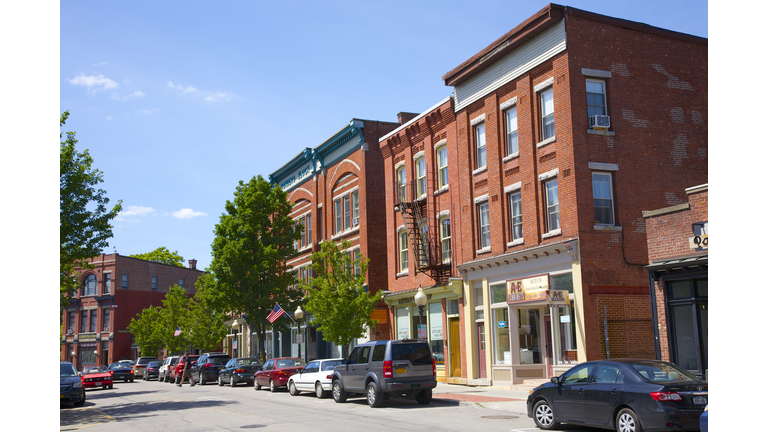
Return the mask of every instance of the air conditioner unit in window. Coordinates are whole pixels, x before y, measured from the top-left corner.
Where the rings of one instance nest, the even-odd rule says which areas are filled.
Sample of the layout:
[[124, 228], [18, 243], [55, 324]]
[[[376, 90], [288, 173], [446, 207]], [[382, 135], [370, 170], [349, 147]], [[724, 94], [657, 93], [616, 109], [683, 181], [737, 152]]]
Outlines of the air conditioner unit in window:
[[589, 123], [590, 129], [606, 130], [610, 128], [610, 117], [606, 115], [594, 115], [589, 118]]
[[359, 223], [359, 218], [352, 218], [352, 226], [357, 226]]
[[67, 332], [68, 336], [69, 335], [73, 334], [73, 330], [72, 329], [68, 329]]

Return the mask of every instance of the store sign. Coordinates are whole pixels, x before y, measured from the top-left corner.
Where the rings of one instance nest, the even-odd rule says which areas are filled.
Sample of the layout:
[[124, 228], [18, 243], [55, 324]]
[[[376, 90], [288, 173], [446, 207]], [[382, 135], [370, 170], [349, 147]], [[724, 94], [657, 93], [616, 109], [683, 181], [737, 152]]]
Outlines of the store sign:
[[80, 333], [79, 336], [79, 340], [80, 342], [87, 341], [95, 341], [96, 339], [96, 335], [95, 333], [91, 334], [86, 334]]
[[506, 328], [506, 321], [498, 321], [498, 328]]
[[442, 326], [438, 326], [440, 327], [433, 327], [431, 330], [431, 339], [434, 340], [441, 340], [443, 339], [443, 335]]
[[703, 251], [708, 249], [708, 222], [699, 222], [693, 224], [693, 232], [694, 236], [689, 238], [689, 244], [690, 248], [696, 251]]
[[567, 290], [547, 290], [547, 306], [552, 307], [565, 307], [569, 306], [569, 294]]
[[546, 300], [549, 287], [549, 280], [548, 273], [534, 277], [507, 281], [507, 291], [508, 303], [516, 303], [536, 301]]

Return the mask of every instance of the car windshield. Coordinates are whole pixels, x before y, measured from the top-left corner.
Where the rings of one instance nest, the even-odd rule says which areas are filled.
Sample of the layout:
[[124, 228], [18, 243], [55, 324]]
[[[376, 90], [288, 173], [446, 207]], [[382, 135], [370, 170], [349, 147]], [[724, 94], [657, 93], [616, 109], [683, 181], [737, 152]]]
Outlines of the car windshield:
[[139, 360], [137, 362], [138, 364], [143, 365], [155, 360], [154, 358], [139, 358]]
[[78, 373], [74, 365], [70, 364], [61, 364], [60, 367], [60, 376], [61, 378], [70, 377], [77, 377]]
[[322, 363], [322, 370], [325, 371], [329, 371], [333, 370], [335, 366], [340, 365], [342, 364], [340, 360], [336, 360], [334, 361], [327, 361]]
[[259, 365], [261, 364], [258, 359], [254, 358], [242, 358], [237, 360], [237, 366], [255, 365]]
[[154, 367], [159, 366], [163, 363], [159, 361], [151, 361], [148, 365], [150, 367]]
[[224, 363], [228, 361], [231, 357], [227, 355], [221, 355], [219, 356], [211, 356], [208, 358], [208, 362], [213, 363]]
[[104, 366], [90, 366], [92, 367], [88, 367], [84, 368], [83, 373], [85, 374], [98, 373], [102, 373], [107, 371], [107, 368]]
[[392, 360], [396, 361], [399, 360], [408, 360], [415, 365], [432, 365], [432, 359], [431, 352], [428, 345], [425, 343], [420, 343], [395, 343], [391, 344], [392, 354]]
[[131, 368], [129, 364], [125, 363], [113, 363], [115, 364], [111, 364], [109, 368], [112, 370], [130, 370]]
[[282, 359], [277, 361], [277, 363], [276, 367], [279, 368], [298, 367], [302, 367], [306, 364], [301, 359], [295, 358], [297, 359]]
[[685, 382], [700, 381], [699, 378], [675, 365], [661, 362], [644, 362], [640, 363], [630, 364], [631, 368], [645, 379], [651, 382]]

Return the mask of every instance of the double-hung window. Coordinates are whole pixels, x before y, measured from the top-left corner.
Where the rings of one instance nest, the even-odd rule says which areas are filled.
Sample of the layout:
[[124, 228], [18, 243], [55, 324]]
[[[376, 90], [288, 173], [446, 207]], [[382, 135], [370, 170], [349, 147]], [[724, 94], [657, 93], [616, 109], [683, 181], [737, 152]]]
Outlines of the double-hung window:
[[128, 274], [122, 274], [122, 289], [128, 289], [128, 283], [129, 277], [128, 279]]
[[420, 157], [415, 161], [416, 169], [416, 198], [420, 198], [426, 194], [426, 162], [424, 157]]
[[594, 208], [595, 218], [595, 224], [614, 225], [614, 216], [612, 190], [611, 174], [603, 172], [592, 172]]
[[96, 295], [96, 291], [97, 279], [94, 274], [89, 274], [86, 278], [84, 282], [83, 289], [83, 295], [85, 296], [92, 295]]
[[68, 333], [74, 333], [75, 327], [75, 319], [76, 317], [74, 312], [69, 312], [69, 316]]
[[185, 280], [184, 278], [180, 278], [178, 283], [179, 287], [184, 288], [185, 288]]
[[337, 234], [355, 227], [359, 226], [359, 198], [358, 191], [356, 190], [334, 200], [334, 214], [335, 226], [334, 232]]
[[408, 270], [408, 235], [406, 230], [403, 229], [398, 232], [399, 265], [399, 271], [404, 272]]
[[479, 230], [478, 234], [479, 240], [479, 244], [481, 249], [489, 248], [491, 246], [490, 239], [490, 230], [489, 211], [488, 202], [486, 201], [478, 204], [478, 226]]
[[407, 201], [406, 196], [406, 175], [405, 168], [406, 167], [402, 166], [397, 169], [397, 184], [398, 196], [399, 202], [403, 202]]
[[517, 113], [516, 105], [505, 111], [506, 125], [506, 152], [508, 156], [518, 153], [519, 150], [518, 145], [518, 136]]
[[354, 191], [351, 195], [352, 201], [352, 226], [354, 227], [359, 226], [359, 198], [358, 191]]
[[451, 263], [451, 236], [450, 217], [445, 217], [440, 219], [439, 224], [441, 247], [442, 263]]
[[335, 229], [335, 233], [339, 233], [343, 231], [342, 220], [343, 217], [342, 212], [342, 204], [341, 199], [335, 199], [334, 202], [334, 209]]
[[605, 91], [605, 82], [601, 80], [596, 80], [588, 79], [586, 82], [587, 108], [588, 112], [588, 117], [591, 117], [595, 115], [607, 115]]
[[347, 195], [343, 197], [344, 218], [343, 223], [343, 229], [345, 230], [350, 229], [351, 225], [350, 214], [351, 216], [351, 208], [350, 197], [351, 196]]
[[523, 237], [522, 211], [521, 200], [521, 192], [514, 192], [509, 195], [510, 223], [511, 233], [511, 237], [512, 241], [524, 238]]
[[448, 185], [448, 170], [447, 163], [448, 165], [447, 154], [447, 145], [443, 145], [437, 149], [436, 154], [437, 158], [438, 184], [438, 188], [441, 189]]
[[541, 127], [542, 141], [551, 138], [555, 136], [554, 102], [553, 93], [553, 89], [550, 87], [540, 93]]
[[96, 332], [97, 318], [97, 313], [98, 309], [92, 309], [90, 312], [90, 322], [89, 331], [93, 333], [94, 332]]
[[304, 225], [303, 226], [301, 236], [298, 242], [298, 249], [302, 249], [312, 243], [312, 238], [311, 217], [311, 213], [306, 214], [306, 215], [299, 217], [298, 222]]
[[110, 321], [110, 309], [103, 309], [103, 314], [102, 323], [103, 321], [102, 331], [105, 332], [109, 331]]
[[157, 276], [152, 276], [152, 282], [151, 289], [155, 291], [158, 289], [158, 280]]
[[486, 148], [485, 131], [485, 127], [484, 123], [480, 123], [474, 126], [474, 130], [476, 150], [476, 160], [475, 169], [480, 169], [486, 167]]
[[109, 294], [111, 291], [111, 273], [105, 273], [104, 276], [104, 281], [105, 279], [104, 286], [104, 294]]
[[82, 333], [86, 333], [88, 329], [87, 327], [88, 323], [88, 312], [89, 311], [85, 310], [81, 312], [81, 328], [80, 332]]
[[558, 191], [558, 183], [556, 178], [545, 183], [547, 226], [548, 231], [552, 231], [560, 229], [559, 204]]

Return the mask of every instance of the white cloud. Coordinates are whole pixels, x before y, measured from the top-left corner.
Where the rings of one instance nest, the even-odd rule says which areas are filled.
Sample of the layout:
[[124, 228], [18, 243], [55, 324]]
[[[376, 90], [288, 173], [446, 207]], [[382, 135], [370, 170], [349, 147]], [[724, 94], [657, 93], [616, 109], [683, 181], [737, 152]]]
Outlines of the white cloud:
[[125, 210], [121, 211], [118, 216], [142, 216], [150, 214], [155, 213], [155, 209], [151, 207], [137, 206], [133, 205], [131, 206], [127, 206]]
[[184, 208], [180, 210], [172, 212], [173, 217], [180, 219], [190, 219], [194, 217], [203, 216], [207, 216], [207, 214], [203, 212], [195, 211], [190, 208]]
[[107, 116], [106, 119], [108, 120], [110, 120], [114, 117], [112, 116]]
[[72, 79], [67, 79], [72, 85], [84, 86], [88, 88], [88, 94], [94, 95], [97, 90], [105, 90], [110, 88], [114, 88], [120, 86], [115, 81], [101, 75], [95, 76], [91, 76], [79, 75]]
[[151, 109], [146, 109], [138, 110], [133, 113], [137, 114], [148, 115], [153, 113], [154, 112], [158, 111], [158, 109], [157, 108], [153, 108]]
[[126, 96], [120, 96], [115, 93], [112, 94], [112, 99], [119, 100], [125, 100], [129, 98], [138, 97], [142, 97], [146, 95], [142, 92], [137, 90], [130, 94]]
[[167, 87], [181, 92], [182, 95], [187, 94], [195, 95], [203, 98], [205, 102], [212, 102], [230, 101], [235, 97], [234, 93], [217, 91], [205, 91], [199, 90], [192, 86], [189, 86], [185, 88], [179, 84], [175, 85], [169, 80]]

